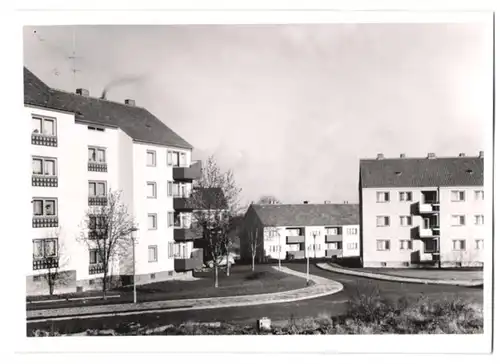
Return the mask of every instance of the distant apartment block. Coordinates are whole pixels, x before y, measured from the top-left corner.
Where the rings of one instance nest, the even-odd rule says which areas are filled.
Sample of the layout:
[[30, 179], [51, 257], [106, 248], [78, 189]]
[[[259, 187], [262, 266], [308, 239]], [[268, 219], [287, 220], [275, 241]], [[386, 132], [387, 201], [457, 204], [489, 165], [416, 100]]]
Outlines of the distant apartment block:
[[451, 266], [481, 266], [483, 262], [483, 252], [486, 233], [483, 225], [485, 212], [483, 182], [483, 151], [476, 156], [470, 157], [462, 153], [457, 157], [437, 157], [431, 152], [426, 158], [408, 158], [403, 154], [398, 158], [386, 158], [380, 153], [376, 159], [365, 159], [360, 161], [359, 195], [361, 222], [361, 255], [363, 267]]
[[[201, 176], [201, 164], [191, 160], [192, 146], [144, 108], [135, 105], [135, 100], [126, 100], [122, 103], [91, 97], [86, 89], [79, 89], [74, 93], [52, 89], [24, 67], [24, 90], [25, 122], [31, 122], [31, 135], [27, 135], [26, 142], [31, 144], [32, 174], [32, 215], [24, 218], [32, 220], [31, 229], [33, 256], [27, 279], [27, 294], [47, 293], [41, 278], [50, 266], [58, 266], [69, 275], [64, 287], [57, 288], [55, 292], [82, 290], [98, 287], [102, 272], [102, 263], [95, 251], [78, 241], [87, 209], [107, 203], [106, 196], [109, 190], [122, 191], [122, 199], [139, 227], [136, 244], [136, 273], [138, 283], [165, 279], [187, 274], [194, 266], [188, 261], [193, 258], [193, 237], [190, 233], [192, 210], [186, 202], [191, 192], [193, 181]], [[131, 260], [121, 259], [114, 262], [110, 274], [122, 278], [130, 278], [132, 273]]]
[[248, 209], [244, 217], [240, 233], [240, 252], [242, 259], [251, 259], [249, 233], [257, 234], [258, 246], [256, 261], [263, 261], [267, 259], [278, 259], [289, 260], [309, 258], [342, 257], [355, 257], [360, 255], [359, 224], [359, 206], [355, 204], [310, 204], [306, 202], [302, 204], [278, 204], [262, 205], [252, 204]]

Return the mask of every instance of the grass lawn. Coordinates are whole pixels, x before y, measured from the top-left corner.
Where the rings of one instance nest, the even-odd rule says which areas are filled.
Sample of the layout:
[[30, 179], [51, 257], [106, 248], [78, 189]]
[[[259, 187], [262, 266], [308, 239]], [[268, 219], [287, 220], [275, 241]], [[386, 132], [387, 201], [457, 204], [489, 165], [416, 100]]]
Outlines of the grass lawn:
[[[257, 265], [254, 272], [251, 271], [251, 266], [245, 265], [236, 265], [231, 268], [230, 276], [226, 276], [225, 270], [219, 270], [219, 287], [215, 288], [213, 284], [213, 272], [194, 273], [193, 276], [197, 279], [190, 281], [167, 281], [137, 286], [138, 295], [159, 294], [165, 299], [180, 299], [248, 295], [287, 291], [305, 287], [305, 279], [279, 272], [274, 269], [270, 266], [265, 265], [261, 266]], [[130, 292], [133, 287], [124, 287], [119, 290], [123, 292]]]
[[405, 268], [401, 269], [395, 268], [357, 268], [352, 270], [368, 272], [391, 275], [395, 276], [427, 279], [440, 280], [483, 280], [483, 270], [479, 268], [477, 269], [417, 269]]

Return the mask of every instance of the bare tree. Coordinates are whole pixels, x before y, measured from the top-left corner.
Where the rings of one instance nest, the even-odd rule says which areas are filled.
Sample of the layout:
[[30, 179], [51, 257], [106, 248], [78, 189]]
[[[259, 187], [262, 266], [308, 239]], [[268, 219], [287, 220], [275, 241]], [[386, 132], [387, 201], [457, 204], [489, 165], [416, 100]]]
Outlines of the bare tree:
[[39, 241], [35, 241], [34, 254], [34, 260], [37, 265], [39, 261], [45, 268], [45, 273], [40, 276], [46, 282], [49, 289], [49, 296], [53, 295], [57, 286], [63, 286], [68, 282], [69, 278], [67, 273], [64, 269], [67, 265], [69, 258], [67, 254], [65, 254], [65, 246], [64, 241], [61, 237], [61, 228], [59, 227], [50, 232], [47, 238]]
[[209, 254], [210, 254], [213, 262], [214, 276], [214, 286], [218, 288], [218, 271], [221, 260], [224, 254], [228, 255], [231, 243], [231, 239], [229, 238], [231, 226], [231, 218], [237, 215], [240, 209], [239, 204], [239, 198], [241, 190], [236, 183], [232, 170], [223, 172], [218, 165], [214, 156], [210, 156], [202, 167], [201, 178], [195, 182], [191, 196], [190, 201], [193, 207], [193, 221], [202, 231], [203, 238], [207, 241]]
[[259, 236], [259, 228], [254, 228], [247, 230], [247, 236], [249, 249], [251, 254], [252, 262], [252, 271], [256, 270], [255, 269], [255, 258], [257, 254], [257, 252], [261, 244], [261, 240]]
[[129, 255], [133, 243], [132, 238], [132, 232], [137, 229], [133, 217], [129, 215], [127, 207], [121, 200], [122, 192], [109, 190], [104, 203], [98, 206], [93, 206], [87, 211], [84, 219], [80, 238], [87, 246], [89, 250], [95, 250], [98, 264], [103, 276], [102, 286], [103, 298], [106, 299], [106, 293], [109, 286], [109, 274], [114, 262], [121, 257], [125, 257]]
[[257, 204], [278, 204], [282, 203], [274, 196], [272, 195], [262, 195], [257, 202]]

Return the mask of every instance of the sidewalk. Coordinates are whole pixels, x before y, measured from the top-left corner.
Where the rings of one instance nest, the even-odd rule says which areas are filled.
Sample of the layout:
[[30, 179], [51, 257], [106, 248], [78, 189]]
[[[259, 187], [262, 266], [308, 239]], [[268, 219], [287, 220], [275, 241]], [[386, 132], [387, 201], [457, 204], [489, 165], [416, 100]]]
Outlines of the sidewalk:
[[394, 275], [383, 273], [374, 273], [369, 270], [364, 271], [360, 269], [355, 270], [353, 269], [348, 269], [332, 263], [319, 263], [315, 265], [321, 269], [337, 273], [368, 278], [398, 282], [407, 283], [430, 284], [450, 285], [472, 287], [477, 287], [483, 285], [483, 280], [481, 279], [462, 280], [450, 279], [423, 278], [415, 277], [406, 277], [402, 276], [401, 270], [398, 271], [398, 275]]
[[[342, 284], [319, 276], [310, 275], [310, 279], [314, 284], [310, 286], [294, 290], [283, 292], [252, 295], [174, 300], [149, 302], [145, 302], [136, 304], [130, 303], [80, 307], [73, 307], [54, 309], [31, 310], [27, 312], [27, 318], [30, 322], [43, 321], [50, 319], [68, 319], [117, 315], [125, 315], [145, 313], [149, 313], [157, 311], [178, 311], [208, 309], [230, 307], [237, 307], [290, 302], [320, 297], [337, 293], [343, 289]], [[282, 272], [300, 277], [305, 278], [306, 274], [282, 267]], [[277, 266], [272, 268], [278, 270]]]

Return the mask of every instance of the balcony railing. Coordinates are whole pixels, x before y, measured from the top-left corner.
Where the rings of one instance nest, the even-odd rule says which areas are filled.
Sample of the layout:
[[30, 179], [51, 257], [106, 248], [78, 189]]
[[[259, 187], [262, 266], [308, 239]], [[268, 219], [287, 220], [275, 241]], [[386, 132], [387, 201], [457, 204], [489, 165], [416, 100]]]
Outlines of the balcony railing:
[[336, 235], [326, 235], [325, 238], [325, 242], [328, 243], [341, 242], [342, 240], [342, 235], [338, 234]]
[[88, 171], [97, 172], [107, 172], [107, 163], [97, 162], [89, 161], [88, 164]]
[[301, 250], [297, 251], [288, 251], [286, 254], [286, 259], [289, 260], [300, 259], [304, 259], [305, 257], [305, 252], [304, 250]]
[[199, 237], [196, 231], [192, 228], [174, 228], [174, 240], [177, 241], [191, 241], [199, 238]]
[[305, 241], [305, 236], [301, 235], [302, 236], [287, 236], [286, 239], [286, 243], [304, 243]]
[[193, 207], [188, 196], [174, 196], [173, 200], [173, 204], [174, 210], [193, 210]]
[[56, 216], [33, 216], [32, 221], [32, 227], [35, 228], [43, 228], [54, 227], [58, 227], [58, 217]]
[[96, 264], [89, 264], [89, 274], [97, 274], [104, 273], [104, 266], [102, 263], [98, 263]]
[[105, 196], [89, 196], [88, 199], [88, 205], [91, 206], [105, 206], [107, 203], [107, 197]]
[[419, 206], [419, 213], [422, 214], [438, 214], [440, 210], [440, 207], [438, 203], [436, 202], [420, 202], [418, 206]]
[[93, 229], [88, 231], [88, 239], [93, 240], [97, 240], [104, 239], [108, 237], [108, 230], [106, 229]]
[[40, 259], [34, 258], [33, 263], [33, 270], [57, 268], [59, 267], [59, 258], [57, 257], [45, 257], [47, 258], [42, 258]]
[[173, 179], [176, 180], [195, 180], [201, 178], [201, 163], [200, 161], [196, 161], [191, 164], [192, 165], [178, 166], [174, 166], [173, 169]]
[[32, 175], [32, 186], [43, 187], [58, 187], [58, 178], [57, 176], [49, 175]]
[[40, 134], [38, 133], [32, 133], [31, 140], [33, 145], [38, 145], [56, 147], [58, 146], [57, 136]]
[[339, 258], [342, 257], [343, 250], [341, 248], [339, 249], [327, 249], [325, 250], [325, 254], [327, 258], [335, 257]]
[[438, 237], [439, 235], [439, 226], [425, 227], [420, 226], [419, 229], [419, 236], [422, 238], [429, 238]]

